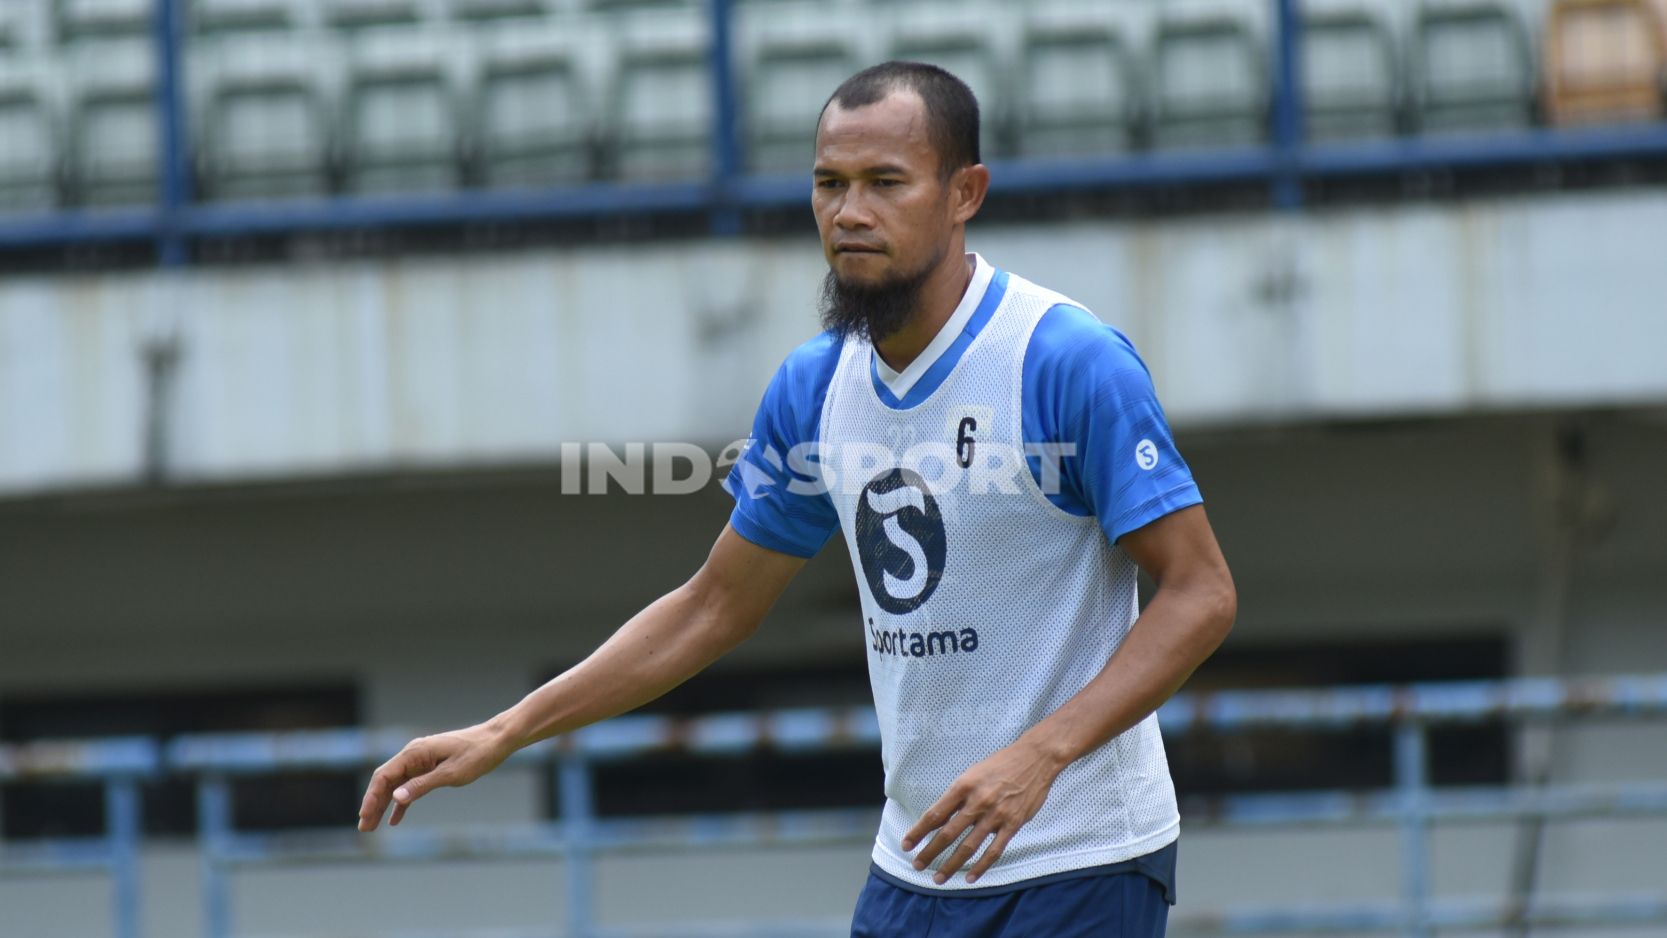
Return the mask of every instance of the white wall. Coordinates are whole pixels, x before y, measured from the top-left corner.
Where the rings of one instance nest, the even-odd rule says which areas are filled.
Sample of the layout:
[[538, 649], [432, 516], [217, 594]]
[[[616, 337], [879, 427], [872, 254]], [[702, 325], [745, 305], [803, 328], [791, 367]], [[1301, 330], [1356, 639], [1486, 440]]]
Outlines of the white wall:
[[[177, 336], [182, 356], [165, 416], [165, 467], [177, 480], [222, 481], [549, 462], [563, 441], [690, 440], [715, 446], [744, 435], [764, 384], [784, 353], [816, 331], [812, 304], [824, 264], [807, 237], [530, 251], [512, 255], [392, 260], [0, 281], [0, 492], [20, 493], [132, 482], [142, 471], [147, 395], [140, 347], [159, 336]], [[997, 264], [1067, 293], [1130, 333], [1152, 367], [1173, 420], [1181, 427], [1376, 415], [1446, 414], [1666, 400], [1667, 266], [1659, 262], [1659, 232], [1667, 229], [1667, 194], [1633, 190], [1617, 194], [1539, 197], [1438, 207], [1362, 208], [1281, 218], [1262, 215], [1129, 223], [1087, 222], [973, 229], [971, 243]]]

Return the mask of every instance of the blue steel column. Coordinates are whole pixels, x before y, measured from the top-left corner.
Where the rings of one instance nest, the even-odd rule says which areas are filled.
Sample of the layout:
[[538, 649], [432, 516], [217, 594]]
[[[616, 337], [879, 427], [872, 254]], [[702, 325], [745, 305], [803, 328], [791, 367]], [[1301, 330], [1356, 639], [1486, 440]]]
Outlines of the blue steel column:
[[1272, 108], [1272, 130], [1276, 161], [1273, 191], [1274, 204], [1280, 209], [1296, 209], [1303, 203], [1299, 158], [1304, 135], [1301, 49], [1302, 20], [1297, 0], [1274, 0], [1276, 7], [1276, 53]]
[[198, 782], [198, 819], [205, 935], [209, 938], [226, 938], [230, 933], [228, 882], [221, 860], [231, 829], [231, 802], [229, 784], [223, 776], [205, 775]]
[[163, 267], [179, 267], [187, 262], [186, 244], [180, 225], [181, 212], [191, 200], [190, 155], [186, 132], [186, 105], [182, 90], [183, 0], [155, 0], [153, 23], [157, 79], [155, 92], [159, 137], [159, 217], [158, 252]]
[[570, 750], [562, 753], [557, 764], [556, 772], [560, 795], [561, 821], [565, 846], [564, 858], [567, 886], [567, 935], [571, 938], [590, 938], [594, 933], [594, 802], [590, 771], [583, 757], [575, 751]]
[[733, 8], [731, 0], [708, 0], [709, 12], [711, 79], [715, 120], [712, 145], [714, 207], [711, 218], [712, 233], [716, 235], [732, 235], [740, 232], [740, 215], [735, 203], [735, 183], [744, 170], [740, 137], [740, 124], [733, 58]]
[[1403, 934], [1410, 938], [1431, 938], [1428, 874], [1428, 821], [1429, 799], [1427, 756], [1427, 729], [1423, 723], [1412, 719], [1406, 719], [1396, 725], [1394, 746], [1396, 784], [1399, 797], [1402, 861]]
[[128, 774], [107, 781], [105, 796], [113, 890], [115, 933], [119, 938], [140, 938], [142, 931], [139, 912], [138, 852], [141, 824], [139, 791], [136, 779]]

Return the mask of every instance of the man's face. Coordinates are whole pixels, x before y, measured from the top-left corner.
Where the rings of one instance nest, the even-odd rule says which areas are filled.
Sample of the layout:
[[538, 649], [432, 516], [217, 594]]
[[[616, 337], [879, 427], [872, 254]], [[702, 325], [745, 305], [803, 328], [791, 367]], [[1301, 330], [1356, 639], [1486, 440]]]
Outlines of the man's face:
[[842, 285], [860, 288], [880, 287], [920, 278], [945, 255], [953, 229], [949, 184], [940, 176], [939, 161], [928, 136], [924, 103], [913, 90], [897, 90], [871, 105], [845, 111], [836, 101], [829, 104], [818, 126], [812, 203], [830, 272]]

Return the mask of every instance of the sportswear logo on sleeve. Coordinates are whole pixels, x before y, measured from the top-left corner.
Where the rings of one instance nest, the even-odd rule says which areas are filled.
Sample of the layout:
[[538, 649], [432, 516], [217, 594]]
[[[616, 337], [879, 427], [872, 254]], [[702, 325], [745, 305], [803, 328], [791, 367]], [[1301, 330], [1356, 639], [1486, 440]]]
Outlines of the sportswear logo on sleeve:
[[1157, 446], [1149, 439], [1143, 439], [1135, 446], [1135, 459], [1138, 466], [1145, 471], [1151, 471], [1157, 467], [1159, 460], [1159, 452]]
[[865, 486], [857, 503], [856, 538], [861, 564], [871, 595], [883, 609], [895, 615], [910, 612], [924, 603], [935, 590], [942, 575], [947, 551], [944, 526], [938, 505], [920, 476], [907, 468], [893, 468], [878, 475]]

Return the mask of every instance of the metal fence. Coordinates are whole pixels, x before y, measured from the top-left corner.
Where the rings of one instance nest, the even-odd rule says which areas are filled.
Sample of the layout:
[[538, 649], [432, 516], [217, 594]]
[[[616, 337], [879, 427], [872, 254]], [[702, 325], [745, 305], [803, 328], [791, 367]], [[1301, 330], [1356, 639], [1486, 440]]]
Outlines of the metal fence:
[[[586, 938], [643, 933], [598, 924], [594, 904], [594, 859], [607, 851], [741, 847], [771, 844], [868, 843], [874, 834], [875, 812], [850, 810], [714, 815], [659, 819], [598, 818], [592, 798], [591, 768], [598, 763], [670, 750], [719, 756], [767, 747], [782, 753], [878, 746], [878, 726], [871, 709], [738, 713], [691, 720], [624, 717], [518, 752], [510, 762], [554, 773], [561, 794], [559, 819], [470, 833], [400, 830], [397, 835], [365, 836], [349, 830], [271, 833], [240, 832], [233, 825], [230, 781], [233, 777], [310, 769], [364, 769], [388, 759], [410, 736], [404, 731], [349, 730], [180, 737], [164, 746], [145, 738], [0, 746], [0, 781], [62, 779], [103, 782], [109, 824], [104, 838], [0, 844], [0, 876], [106, 869], [112, 880], [112, 935], [139, 938], [140, 782], [167, 773], [192, 777], [197, 786], [205, 938], [231, 936], [231, 874], [237, 869], [277, 864], [559, 857], [568, 899], [561, 935]], [[1185, 923], [1196, 930], [1241, 934], [1397, 931], [1409, 938], [1505, 924], [1620, 925], [1667, 921], [1667, 887], [1658, 893], [1512, 901], [1432, 899], [1429, 834], [1434, 824], [1527, 818], [1559, 820], [1667, 814], [1667, 781], [1606, 785], [1531, 785], [1435, 789], [1430, 781], [1426, 739], [1432, 726], [1503, 720], [1513, 724], [1667, 716], [1667, 674], [1564, 681], [1545, 679], [1178, 696], [1160, 710], [1160, 723], [1169, 737], [1206, 730], [1224, 735], [1266, 728], [1330, 731], [1375, 724], [1393, 727], [1395, 786], [1387, 791], [1226, 796], [1204, 817], [1186, 817], [1187, 824], [1267, 829], [1320, 826], [1393, 826], [1399, 829], [1401, 881], [1398, 900], [1325, 906], [1245, 908]], [[816, 934], [804, 923], [680, 925], [679, 935]]]

